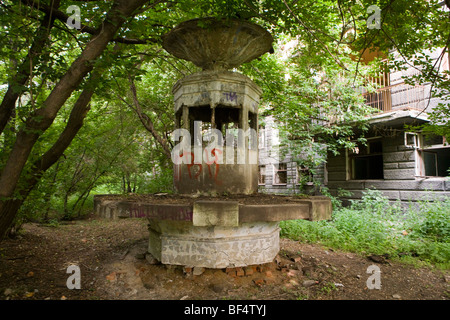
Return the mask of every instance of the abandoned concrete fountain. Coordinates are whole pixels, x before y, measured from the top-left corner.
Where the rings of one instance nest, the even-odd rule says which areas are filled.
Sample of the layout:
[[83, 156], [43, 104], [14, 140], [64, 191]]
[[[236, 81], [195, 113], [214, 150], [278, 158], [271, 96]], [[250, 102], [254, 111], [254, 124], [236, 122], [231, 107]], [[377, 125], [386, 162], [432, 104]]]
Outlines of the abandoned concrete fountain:
[[[256, 140], [258, 127], [258, 106], [262, 90], [247, 76], [230, 70], [259, 57], [272, 50], [273, 39], [269, 32], [257, 25], [241, 20], [217, 20], [209, 18], [192, 20], [182, 23], [163, 37], [163, 48], [176, 57], [190, 61], [203, 70], [179, 80], [173, 87], [175, 106], [175, 123], [181, 148], [175, 148], [172, 157], [174, 164], [174, 195], [124, 196], [95, 196], [94, 210], [103, 217], [136, 217], [147, 218], [149, 222], [149, 239], [148, 252], [163, 264], [210, 268], [242, 267], [272, 262], [279, 251], [279, 221], [296, 219], [318, 220], [331, 218], [331, 200], [325, 197], [288, 198], [284, 201], [272, 201], [279, 196], [262, 197], [250, 202], [258, 191], [258, 152]], [[199, 133], [216, 132], [214, 148], [205, 148]]]

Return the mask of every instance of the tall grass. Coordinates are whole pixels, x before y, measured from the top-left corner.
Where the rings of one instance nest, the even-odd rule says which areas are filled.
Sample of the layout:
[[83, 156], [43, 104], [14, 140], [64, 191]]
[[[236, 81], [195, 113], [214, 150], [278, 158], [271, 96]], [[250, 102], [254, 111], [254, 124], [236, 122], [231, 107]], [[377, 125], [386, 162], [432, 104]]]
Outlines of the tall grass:
[[338, 207], [334, 210], [332, 220], [312, 222], [303, 220], [285, 221], [281, 223], [281, 236], [310, 243], [319, 243], [329, 247], [365, 254], [388, 254], [393, 257], [402, 257], [402, 259], [416, 262], [421, 261], [446, 269], [450, 269], [450, 198], [440, 201], [424, 201], [412, 204], [407, 208], [403, 208], [399, 203], [391, 204], [378, 190], [366, 190], [361, 200], [352, 202], [351, 207]]

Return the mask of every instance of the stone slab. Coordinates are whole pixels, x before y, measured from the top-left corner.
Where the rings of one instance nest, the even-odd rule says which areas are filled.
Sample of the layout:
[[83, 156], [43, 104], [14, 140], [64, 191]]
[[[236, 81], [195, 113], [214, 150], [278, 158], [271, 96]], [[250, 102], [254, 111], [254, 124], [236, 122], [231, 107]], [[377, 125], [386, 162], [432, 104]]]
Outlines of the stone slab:
[[332, 206], [331, 199], [324, 197], [316, 197], [316, 198], [301, 200], [295, 200], [296, 202], [301, 203], [308, 204], [310, 209], [310, 215], [309, 220], [313, 221], [326, 220], [331, 220], [332, 216]]
[[277, 221], [292, 220], [303, 219], [310, 220], [310, 208], [309, 204], [305, 203], [306, 204], [294, 204], [272, 205], [241, 205], [239, 209], [239, 221], [242, 222], [267, 221]]
[[414, 152], [412, 151], [404, 151], [400, 152], [396, 152], [388, 153], [383, 154], [383, 160], [385, 163], [392, 162], [410, 162], [410, 161], [414, 162]]
[[363, 181], [355, 180], [349, 180], [345, 181], [329, 181], [327, 185], [328, 185], [329, 188], [334, 188], [338, 189], [341, 188], [346, 190], [349, 189], [364, 189], [364, 183]]
[[387, 180], [415, 180], [415, 170], [414, 168], [411, 168], [407, 169], [394, 169], [389, 170], [385, 169], [384, 172], [384, 179]]
[[119, 200], [115, 201], [103, 200], [98, 196], [95, 200], [95, 211], [100, 217], [113, 219], [120, 218], [145, 218], [152, 220], [185, 221], [197, 226], [236, 226], [242, 222], [252, 222], [265, 221], [269, 222], [300, 219], [311, 220], [331, 219], [331, 200], [325, 197], [315, 196], [304, 199], [291, 199], [289, 203], [285, 203], [257, 205], [248, 205], [240, 204], [236, 201], [202, 200], [194, 201], [194, 205], [188, 204], [150, 203], [143, 202], [123, 201]]
[[[417, 180], [383, 181], [366, 181], [363, 188], [374, 188], [380, 190], [414, 190], [444, 190], [443, 182], [445, 181], [437, 179], [425, 179], [421, 180]], [[347, 184], [343, 183], [343, 188], [345, 188]]]
[[239, 223], [239, 203], [236, 201], [195, 201], [193, 208], [193, 226], [218, 226], [237, 227]]
[[449, 198], [450, 197], [450, 193], [446, 192], [440, 192], [420, 191], [400, 191], [400, 196], [401, 200], [406, 201], [442, 201]]
[[[382, 196], [386, 197], [391, 200], [395, 200], [400, 199], [400, 191], [396, 190], [380, 190]], [[350, 199], [361, 199], [363, 196], [366, 190], [346, 190], [348, 191], [352, 194], [351, 195], [345, 198]]]

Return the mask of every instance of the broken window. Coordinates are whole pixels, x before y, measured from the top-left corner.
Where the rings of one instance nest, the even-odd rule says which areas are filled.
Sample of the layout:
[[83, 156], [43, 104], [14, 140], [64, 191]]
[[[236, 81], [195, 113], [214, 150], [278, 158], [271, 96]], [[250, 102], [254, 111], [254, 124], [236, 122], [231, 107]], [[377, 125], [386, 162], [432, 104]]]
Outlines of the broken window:
[[313, 175], [310, 169], [307, 167], [303, 165], [298, 165], [297, 168], [297, 184], [312, 184], [313, 182]]
[[350, 155], [351, 171], [351, 178], [356, 180], [377, 179], [384, 179], [383, 168], [382, 143], [381, 139], [377, 139], [368, 141], [367, 146], [360, 146], [359, 148], [355, 148]]
[[418, 147], [419, 143], [418, 139], [418, 135], [417, 133], [405, 132], [404, 135], [404, 143], [406, 147], [410, 148], [414, 148]]
[[275, 165], [274, 184], [282, 185], [287, 184], [287, 164], [285, 163], [280, 163], [277, 165]]
[[419, 171], [419, 176], [441, 177], [445, 177], [449, 176], [450, 160], [450, 148], [448, 144], [443, 136], [432, 135], [423, 136], [423, 141], [421, 150], [419, 152]]

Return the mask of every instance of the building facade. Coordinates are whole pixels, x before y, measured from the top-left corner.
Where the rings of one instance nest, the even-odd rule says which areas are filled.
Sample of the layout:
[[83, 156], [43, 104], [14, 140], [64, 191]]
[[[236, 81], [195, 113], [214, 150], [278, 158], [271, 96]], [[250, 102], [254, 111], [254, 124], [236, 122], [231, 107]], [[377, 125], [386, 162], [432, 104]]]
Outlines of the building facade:
[[[369, 119], [370, 130], [365, 135], [368, 144], [358, 146], [351, 150], [341, 150], [339, 155], [335, 156], [330, 154], [323, 166], [315, 169], [313, 174], [306, 168], [300, 168], [288, 154], [282, 159], [276, 159], [275, 154], [279, 152], [276, 147], [278, 143], [276, 126], [271, 118], [265, 120], [265, 128], [260, 128], [259, 135], [260, 139], [259, 158], [260, 182], [259, 191], [271, 193], [308, 193], [317, 194], [319, 189], [313, 182], [326, 186], [332, 195], [339, 197], [344, 189], [346, 196], [340, 198], [345, 201], [360, 199], [365, 189], [373, 188], [378, 190], [391, 201], [399, 200], [406, 204], [422, 200], [441, 200], [450, 196], [450, 180], [449, 176], [450, 160], [450, 143], [442, 136], [431, 136], [405, 129], [405, 125], [419, 125], [428, 122], [428, 113], [441, 101], [431, 95], [432, 84], [412, 86], [405, 83], [403, 78], [413, 76], [417, 71], [414, 67], [403, 71], [381, 74], [377, 80], [380, 88], [374, 93], [362, 92], [367, 104], [380, 110]], [[443, 70], [449, 70], [448, 51], [440, 63]], [[440, 51], [430, 55], [434, 59], [438, 59]]]
[[[338, 156], [329, 156], [327, 160], [328, 181], [327, 185], [333, 195], [338, 195], [340, 189], [350, 191], [350, 195], [343, 200], [360, 199], [363, 191], [368, 188], [375, 188], [392, 201], [400, 200], [405, 203], [423, 200], [441, 200], [450, 196], [450, 181], [449, 177], [450, 159], [450, 145], [443, 136], [432, 136], [423, 134], [419, 132], [409, 132], [406, 125], [419, 125], [428, 122], [428, 113], [442, 101], [432, 96], [432, 84], [412, 86], [405, 83], [404, 78], [413, 76], [419, 71], [412, 67], [406, 70], [381, 75], [385, 84], [374, 93], [365, 93], [366, 103], [380, 111], [369, 119], [370, 130], [367, 135], [367, 145], [361, 145], [352, 150], [342, 150]], [[441, 62], [441, 70], [449, 70], [448, 51]], [[440, 56], [440, 51], [431, 53], [431, 58], [435, 60]]]

